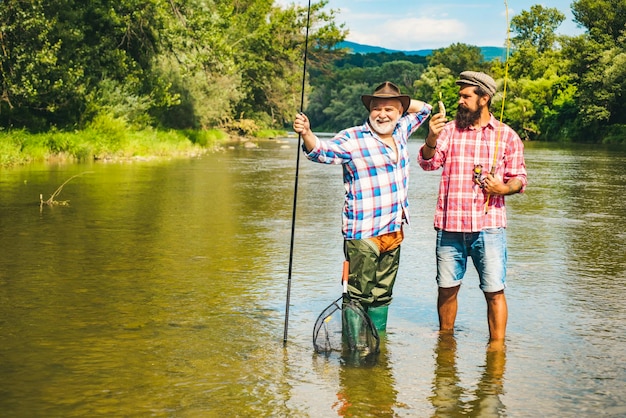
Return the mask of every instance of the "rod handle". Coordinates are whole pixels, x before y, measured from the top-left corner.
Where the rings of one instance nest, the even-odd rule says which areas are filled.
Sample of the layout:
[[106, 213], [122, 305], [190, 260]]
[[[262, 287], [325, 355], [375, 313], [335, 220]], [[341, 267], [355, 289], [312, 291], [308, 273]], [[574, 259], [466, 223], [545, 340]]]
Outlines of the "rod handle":
[[348, 286], [349, 268], [349, 261], [345, 260], [343, 262], [342, 276], [343, 292], [347, 293]]

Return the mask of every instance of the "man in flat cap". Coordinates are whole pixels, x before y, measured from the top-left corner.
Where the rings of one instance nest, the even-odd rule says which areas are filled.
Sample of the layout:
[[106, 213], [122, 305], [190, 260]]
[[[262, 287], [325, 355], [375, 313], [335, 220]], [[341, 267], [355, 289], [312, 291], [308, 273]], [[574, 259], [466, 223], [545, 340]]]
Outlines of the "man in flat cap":
[[397, 86], [390, 82], [384, 82], [377, 87], [372, 95], [366, 94], [360, 98], [370, 115], [364, 124], [343, 130], [332, 139], [322, 141], [312, 132], [309, 120], [304, 114], [297, 115], [293, 125], [294, 131], [300, 134], [303, 140], [303, 149], [308, 159], [319, 163], [342, 164], [345, 193], [342, 221], [345, 257], [349, 264], [348, 290], [352, 299], [358, 301], [370, 317], [378, 331], [385, 331], [388, 311], [399, 263], [400, 244], [403, 239], [403, 225], [409, 223], [408, 197], [409, 164], [408, 139], [428, 117], [432, 109], [430, 105], [402, 94]]
[[496, 92], [496, 84], [492, 77], [482, 72], [463, 71], [456, 83], [459, 87], [459, 99], [455, 120], [448, 123], [444, 114], [433, 115], [429, 124], [429, 134], [419, 152], [418, 161], [422, 168], [429, 171], [443, 168], [434, 222], [437, 234], [436, 249], [438, 296], [437, 305], [441, 332], [453, 332], [457, 311], [457, 297], [466, 269], [468, 256], [472, 258], [487, 302], [487, 316], [491, 346], [501, 345], [504, 341], [508, 316], [507, 302], [504, 294], [507, 262], [505, 196], [523, 192], [527, 184], [527, 177], [523, 152], [523, 145], [515, 130], [500, 122], [490, 113], [489, 107]]

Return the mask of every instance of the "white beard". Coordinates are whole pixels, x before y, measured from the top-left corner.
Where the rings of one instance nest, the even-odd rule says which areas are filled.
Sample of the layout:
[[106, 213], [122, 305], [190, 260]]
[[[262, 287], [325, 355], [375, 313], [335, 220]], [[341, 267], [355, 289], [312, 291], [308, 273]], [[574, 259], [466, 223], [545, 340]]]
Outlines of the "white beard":
[[388, 135], [392, 134], [396, 126], [398, 119], [394, 120], [387, 119], [382, 121], [380, 120], [375, 120], [370, 117], [369, 122], [374, 131], [380, 135]]

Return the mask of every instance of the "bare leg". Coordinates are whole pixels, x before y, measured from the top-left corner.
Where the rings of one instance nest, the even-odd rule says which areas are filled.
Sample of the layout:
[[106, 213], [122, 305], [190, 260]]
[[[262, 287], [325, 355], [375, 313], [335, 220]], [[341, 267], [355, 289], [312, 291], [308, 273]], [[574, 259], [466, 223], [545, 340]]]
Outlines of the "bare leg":
[[457, 295], [461, 286], [456, 286], [451, 288], [438, 288], [438, 299], [437, 304], [440, 327], [440, 331], [446, 331], [453, 332], [458, 306]]
[[506, 332], [506, 328], [508, 316], [508, 308], [503, 289], [502, 291], [490, 293], [485, 293], [485, 297], [487, 302], [487, 313], [490, 337], [490, 341], [499, 341], [504, 340]]

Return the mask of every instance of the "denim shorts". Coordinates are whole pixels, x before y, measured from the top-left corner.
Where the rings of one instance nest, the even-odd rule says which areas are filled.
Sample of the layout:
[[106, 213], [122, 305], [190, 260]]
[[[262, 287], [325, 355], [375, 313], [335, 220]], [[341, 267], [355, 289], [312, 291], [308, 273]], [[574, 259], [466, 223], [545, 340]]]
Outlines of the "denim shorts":
[[436, 255], [437, 261], [437, 283], [439, 287], [448, 288], [460, 285], [467, 269], [467, 257], [471, 257], [479, 277], [481, 290], [488, 293], [500, 291], [506, 287], [506, 267], [507, 257], [506, 232], [505, 228], [494, 228], [472, 233], [437, 231]]

